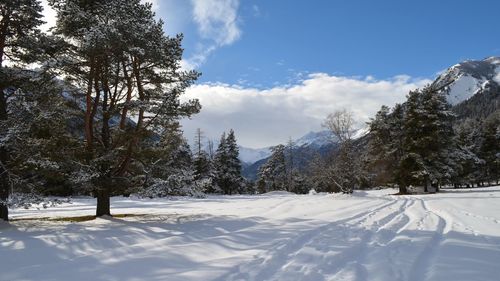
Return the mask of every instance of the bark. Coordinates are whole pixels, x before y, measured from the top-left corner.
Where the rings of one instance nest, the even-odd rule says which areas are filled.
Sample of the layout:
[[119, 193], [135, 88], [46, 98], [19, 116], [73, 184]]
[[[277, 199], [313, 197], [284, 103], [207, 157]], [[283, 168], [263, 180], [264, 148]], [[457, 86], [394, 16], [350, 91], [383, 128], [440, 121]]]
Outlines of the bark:
[[123, 72], [126, 82], [127, 88], [127, 92], [125, 104], [122, 111], [121, 116], [120, 125], [120, 129], [125, 129], [127, 116], [130, 102], [131, 102], [133, 89], [133, 83], [132, 79], [128, 74], [125, 62], [123, 62]]
[[110, 194], [108, 189], [107, 188], [97, 189], [97, 202], [96, 215], [97, 217], [104, 216], [111, 216], [110, 209]]
[[6, 203], [9, 196], [10, 187], [10, 183], [8, 175], [8, 171], [7, 171], [4, 163], [6, 163], [8, 159], [8, 155], [7, 151], [4, 147], [0, 147], [0, 160], [2, 165], [0, 165], [0, 201], [3, 203], [0, 203], [0, 220], [8, 221], [8, 207]]
[[[9, 159], [9, 155], [6, 147], [2, 146], [0, 149], [0, 201], [4, 202], [0, 204], [0, 220], [8, 221], [8, 208], [6, 202], [9, 196], [10, 190], [10, 184], [8, 171], [6, 165]], [[7, 100], [3, 88], [4, 87], [0, 87], [0, 120], [7, 120], [8, 115], [7, 114]], [[0, 69], [1, 71], [1, 64]]]
[[[116, 173], [116, 175], [122, 176], [127, 170], [132, 160], [132, 156], [139, 141], [139, 137], [143, 128], [145, 109], [141, 108], [139, 110], [138, 118], [135, 129], [135, 132], [130, 141], [124, 158]], [[135, 57], [132, 61], [132, 66], [133, 74], [135, 78], [136, 82], [139, 99], [141, 101], [145, 101], [145, 96], [144, 89], [142, 83], [140, 69], [140, 64]]]
[[408, 191], [406, 186], [404, 185], [400, 185], [399, 188], [399, 194], [408, 194]]
[[109, 151], [110, 145], [110, 125], [109, 127], [110, 114], [108, 106], [108, 97], [109, 93], [107, 88], [103, 91], [102, 114], [102, 120], [101, 137], [105, 152]]
[[6, 221], [10, 220], [8, 218], [8, 208], [5, 203], [4, 205], [3, 203], [1, 204], [0, 205], [0, 221], [2, 220]]

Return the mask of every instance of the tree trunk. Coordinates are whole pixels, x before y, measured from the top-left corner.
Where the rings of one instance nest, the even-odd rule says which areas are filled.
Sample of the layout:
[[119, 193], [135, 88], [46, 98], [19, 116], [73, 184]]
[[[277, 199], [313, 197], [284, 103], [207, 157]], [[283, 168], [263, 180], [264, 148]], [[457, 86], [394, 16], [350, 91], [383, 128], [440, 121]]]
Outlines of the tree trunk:
[[132, 77], [129, 76], [127, 70], [126, 66], [125, 61], [122, 62], [123, 66], [123, 73], [126, 80], [127, 90], [127, 92], [125, 104], [122, 111], [120, 119], [120, 124], [119, 128], [123, 130], [124, 130], [126, 126], [127, 116], [129, 108], [129, 105], [132, 99], [133, 85]]
[[111, 216], [110, 209], [110, 196], [109, 191], [106, 187], [102, 189], [98, 189], [97, 192], [97, 202], [96, 215], [97, 217], [106, 216]]
[[7, 208], [6, 204], [1, 203], [0, 206], [0, 222], [1, 220], [8, 221], [8, 206]]
[[408, 194], [408, 191], [406, 186], [402, 185], [400, 185], [399, 188], [399, 194]]
[[0, 220], [8, 221], [8, 207], [6, 203], [9, 196], [10, 188], [10, 183], [8, 175], [8, 172], [5, 167], [5, 164], [8, 158], [8, 156], [7, 152], [4, 147], [0, 147], [0, 159], [1, 163], [0, 168], [0, 202], [1, 200], [0, 207]]
[[[0, 220], [8, 221], [8, 208], [6, 202], [9, 196], [10, 189], [9, 172], [6, 165], [9, 159], [9, 155], [6, 147], [2, 146], [0, 149], [0, 199], [3, 203], [0, 203]], [[5, 95], [3, 87], [5, 85], [0, 85], [0, 120], [7, 120], [8, 117], [7, 112], [7, 99]], [[0, 72], [1, 70], [1, 64], [0, 66]]]

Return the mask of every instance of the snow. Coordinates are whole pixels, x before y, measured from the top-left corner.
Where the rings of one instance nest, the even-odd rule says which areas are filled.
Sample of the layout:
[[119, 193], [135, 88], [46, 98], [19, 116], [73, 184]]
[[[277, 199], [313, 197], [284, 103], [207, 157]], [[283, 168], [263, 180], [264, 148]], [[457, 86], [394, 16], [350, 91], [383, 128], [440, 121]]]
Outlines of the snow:
[[295, 141], [296, 146], [308, 146], [321, 147], [332, 143], [335, 142], [335, 138], [332, 133], [332, 132], [328, 130], [323, 130], [325, 131], [314, 132], [312, 131]]
[[262, 159], [264, 159], [270, 156], [271, 152], [270, 148], [262, 148], [258, 149], [250, 148], [239, 146], [239, 159], [243, 162], [247, 163], [252, 164]]
[[[397, 190], [359, 191], [353, 195], [331, 194], [297, 195], [279, 192], [255, 196], [213, 196], [203, 199], [182, 198], [149, 200], [129, 198], [112, 198], [112, 209], [115, 214], [143, 214], [135, 217], [99, 219], [77, 223], [43, 220], [15, 220], [9, 224], [0, 225], [0, 280], [225, 280], [489, 280], [497, 280], [500, 273], [500, 187], [475, 189], [445, 190], [439, 194], [414, 196], [391, 196]], [[45, 210], [13, 210], [13, 219], [91, 215], [94, 211], [95, 200], [81, 197], [72, 203]]]
[[[500, 85], [500, 66], [498, 66], [497, 68], [496, 66], [495, 73], [496, 71], [496, 75], [493, 79], [494, 81]], [[500, 61], [499, 59], [499, 63], [500, 65]]]
[[451, 105], [455, 105], [463, 101], [467, 100], [475, 94], [481, 87], [482, 82], [485, 82], [477, 79], [471, 76], [467, 75], [461, 75], [450, 87], [450, 93], [449, 91], [448, 101]]

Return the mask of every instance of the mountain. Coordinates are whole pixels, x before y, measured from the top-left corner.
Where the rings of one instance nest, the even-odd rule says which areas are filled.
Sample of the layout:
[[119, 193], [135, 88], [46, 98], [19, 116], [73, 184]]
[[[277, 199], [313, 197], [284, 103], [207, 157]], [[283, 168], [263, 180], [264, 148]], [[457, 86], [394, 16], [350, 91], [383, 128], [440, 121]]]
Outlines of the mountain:
[[300, 138], [295, 141], [295, 145], [299, 147], [304, 146], [318, 147], [318, 148], [326, 145], [336, 141], [336, 140], [331, 131], [326, 130], [324, 131], [316, 132], [312, 132], [312, 131]]
[[454, 106], [468, 100], [477, 94], [486, 91], [493, 86], [500, 86], [500, 57], [490, 57], [483, 60], [469, 60], [455, 65], [451, 67], [437, 78], [436, 83], [443, 84], [453, 81], [449, 86], [448, 99], [449, 103]]
[[258, 149], [249, 148], [245, 147], [239, 146], [239, 157], [241, 161], [248, 164], [252, 164], [262, 159], [264, 159], [270, 156], [271, 154], [270, 147]]
[[[500, 57], [490, 57], [483, 60], [469, 60], [452, 66], [436, 78], [435, 83], [443, 85], [449, 84], [445, 90], [448, 91], [448, 102], [453, 106], [452, 109], [457, 116], [458, 122], [466, 118], [474, 118], [482, 120], [486, 118], [491, 114], [500, 109]], [[330, 131], [321, 131], [319, 132], [310, 132], [297, 140], [295, 141], [296, 146], [294, 153], [298, 159], [299, 164], [299, 168], [305, 168], [316, 155], [325, 155], [337, 147], [337, 143], [334, 137]], [[257, 179], [257, 174], [260, 166], [267, 162], [267, 158], [263, 158], [250, 165], [244, 165], [242, 173], [245, 178], [252, 180]], [[360, 152], [364, 150], [368, 142], [369, 136], [368, 128], [363, 128], [354, 133], [355, 144]]]
[[[305, 169], [316, 155], [325, 155], [337, 146], [337, 142], [331, 131], [321, 131], [319, 132], [310, 132], [294, 142], [293, 156], [294, 158], [294, 165], [299, 169]], [[258, 172], [260, 167], [267, 162], [268, 158], [271, 155], [269, 147], [267, 156], [247, 165], [243, 165], [242, 174], [244, 177], [250, 180], [256, 180], [258, 176]]]
[[[312, 131], [293, 142], [296, 147], [307, 147], [319, 149], [328, 145], [335, 142], [335, 138], [331, 132], [327, 131], [313, 132]], [[249, 148], [240, 146], [239, 151], [240, 160], [247, 166], [251, 166], [257, 162], [262, 162], [259, 160], [267, 159], [271, 154], [271, 147], [262, 148], [258, 149]]]

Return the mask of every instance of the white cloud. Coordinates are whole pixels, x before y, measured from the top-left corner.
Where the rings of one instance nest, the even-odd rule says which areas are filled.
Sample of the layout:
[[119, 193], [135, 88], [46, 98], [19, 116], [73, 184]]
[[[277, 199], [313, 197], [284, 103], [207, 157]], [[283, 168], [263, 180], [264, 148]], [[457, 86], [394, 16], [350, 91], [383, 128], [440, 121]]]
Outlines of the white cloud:
[[222, 46], [231, 45], [241, 37], [242, 32], [238, 25], [238, 16], [239, 0], [191, 0], [193, 8], [193, 19], [197, 26], [198, 32], [205, 41], [195, 54], [183, 62], [183, 65], [191, 69], [196, 68], [203, 64], [211, 53]]
[[304, 80], [298, 84], [290, 86], [281, 86], [263, 90], [223, 84], [209, 84], [195, 85], [188, 90], [184, 98], [199, 98], [203, 107], [201, 113], [189, 120], [182, 121], [187, 136], [191, 135], [198, 127], [203, 129], [210, 138], [217, 138], [224, 131], [232, 128], [236, 131], [240, 144], [250, 147], [263, 147], [284, 142], [290, 137], [297, 138], [312, 130], [321, 130], [321, 123], [328, 114], [338, 109], [345, 108], [352, 110], [360, 124], [370, 120], [383, 104], [391, 106], [398, 102], [403, 102], [407, 93], [411, 90], [422, 86], [431, 81], [422, 79], [414, 80], [407, 76], [399, 76], [386, 80], [377, 80], [373, 77], [359, 78], [336, 76], [320, 73], [310, 75]]
[[239, 0], [192, 0], [194, 21], [197, 23], [200, 34], [202, 38], [212, 40], [219, 46], [229, 45], [236, 41], [240, 37], [241, 33], [237, 23], [237, 12], [239, 5]]

